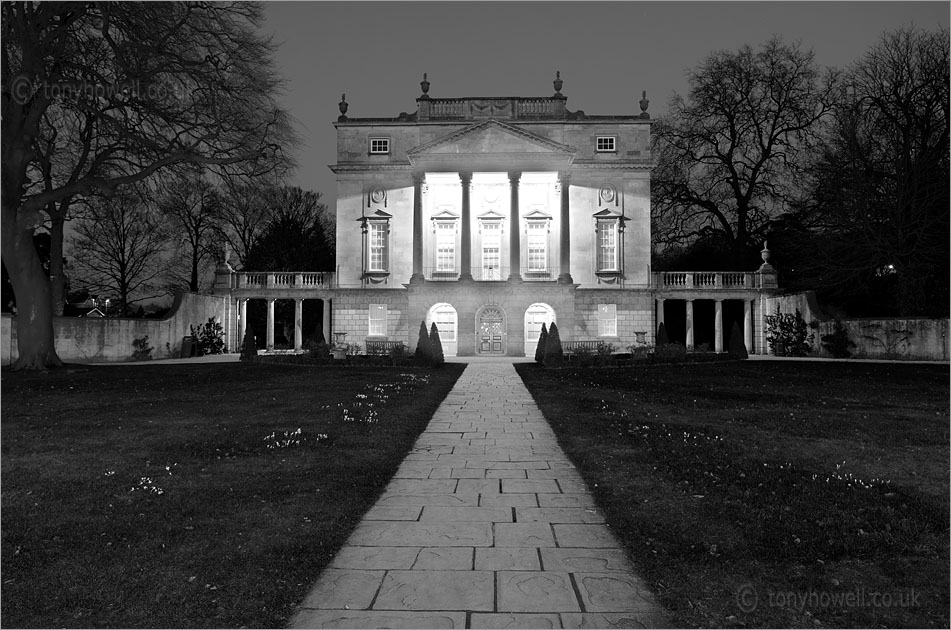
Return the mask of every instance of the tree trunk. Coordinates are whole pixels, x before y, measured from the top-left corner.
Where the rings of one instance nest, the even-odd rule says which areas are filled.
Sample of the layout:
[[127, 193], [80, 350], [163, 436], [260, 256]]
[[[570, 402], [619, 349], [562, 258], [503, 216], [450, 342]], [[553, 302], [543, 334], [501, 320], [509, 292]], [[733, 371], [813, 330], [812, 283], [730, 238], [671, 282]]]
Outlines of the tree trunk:
[[40, 370], [52, 367], [61, 367], [62, 363], [55, 351], [50, 283], [42, 267], [33, 242], [33, 227], [10, 226], [5, 219], [2, 240], [2, 252], [4, 263], [7, 267], [17, 302], [17, 314], [16, 318], [18, 358], [13, 365], [13, 370]]
[[51, 226], [50, 234], [51, 238], [50, 253], [50, 279], [53, 316], [63, 316], [66, 297], [66, 278], [64, 270], [63, 257], [64, 229], [65, 222], [66, 200], [56, 209], [50, 208]]

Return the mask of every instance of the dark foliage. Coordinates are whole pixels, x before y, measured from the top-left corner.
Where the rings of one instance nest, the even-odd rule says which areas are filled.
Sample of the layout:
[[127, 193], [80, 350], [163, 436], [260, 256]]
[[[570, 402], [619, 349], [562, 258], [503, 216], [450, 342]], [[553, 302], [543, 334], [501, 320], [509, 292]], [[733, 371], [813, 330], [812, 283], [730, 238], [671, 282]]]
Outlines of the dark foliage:
[[257, 358], [257, 348], [254, 335], [250, 327], [246, 331], [242, 345], [240, 356], [240, 361], [253, 361], [256, 356]]
[[851, 340], [847, 331], [840, 321], [837, 320], [834, 325], [834, 329], [832, 333], [821, 336], [822, 346], [836, 358], [846, 358], [852, 355], [850, 349], [856, 347], [856, 344]]
[[432, 352], [432, 366], [437, 367], [443, 365], [445, 362], [444, 351], [441, 342], [437, 325], [434, 321], [431, 325], [430, 334], [430, 341]]
[[421, 321], [418, 340], [414, 355], [415, 361], [417, 365], [426, 367], [432, 365], [433, 359], [433, 350], [431, 340], [424, 321]]
[[546, 324], [543, 323], [535, 352], [534, 358], [536, 363], [543, 364], [548, 336], [548, 332]]
[[546, 343], [544, 362], [545, 367], [562, 367], [564, 360], [563, 349], [557, 325], [554, 321], [551, 325]]
[[734, 322], [730, 332], [728, 351], [729, 355], [736, 359], [744, 360], [749, 358], [748, 350], [745, 345], [744, 336], [738, 324]]

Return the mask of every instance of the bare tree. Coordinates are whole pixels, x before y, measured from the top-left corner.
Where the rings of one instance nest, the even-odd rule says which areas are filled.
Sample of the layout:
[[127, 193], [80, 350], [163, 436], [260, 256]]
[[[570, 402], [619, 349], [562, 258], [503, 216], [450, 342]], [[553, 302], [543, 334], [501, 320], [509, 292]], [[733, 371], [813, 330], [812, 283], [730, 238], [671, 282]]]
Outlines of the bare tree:
[[273, 184], [253, 183], [242, 177], [228, 177], [223, 179], [222, 190], [222, 199], [218, 210], [216, 230], [220, 240], [228, 244], [238, 259], [238, 266], [245, 269], [248, 255], [255, 246], [270, 221], [272, 209], [270, 200], [273, 196]]
[[169, 279], [174, 286], [183, 286], [193, 292], [199, 292], [201, 273], [207, 264], [217, 258], [216, 243], [216, 220], [221, 206], [221, 198], [217, 188], [198, 173], [190, 171], [163, 178], [159, 186], [159, 208], [163, 216], [170, 220], [170, 236], [175, 242], [177, 252], [182, 254], [181, 258], [186, 262], [184, 275], [180, 266], [172, 266]]
[[690, 87], [688, 99], [676, 94], [669, 104], [670, 112], [651, 131], [658, 164], [652, 175], [652, 220], [655, 242], [681, 244], [716, 231], [728, 245], [734, 265], [743, 266], [747, 247], [762, 235], [770, 219], [786, 210], [797, 191], [797, 180], [804, 165], [804, 155], [814, 141], [818, 122], [830, 111], [835, 75], [830, 72], [823, 78], [813, 59], [813, 54], [774, 38], [755, 51], [747, 45], [736, 52], [716, 51], [688, 75]]
[[257, 33], [263, 18], [261, 6], [254, 3], [59, 3], [5, 2], [2, 6], [2, 172], [0, 198], [2, 256], [19, 303], [17, 369], [61, 365], [53, 344], [51, 288], [32, 243], [33, 232], [50, 217], [56, 230], [61, 230], [56, 213], [64, 216], [70, 200], [96, 194], [108, 194], [178, 163], [197, 163], [224, 169], [256, 163], [263, 169], [285, 162], [282, 148], [294, 143], [288, 117], [273, 98], [280, 84], [272, 67], [274, 45]]
[[904, 315], [947, 314], [949, 270], [949, 33], [945, 30], [930, 32], [914, 29], [903, 29], [884, 34], [882, 41], [848, 69], [830, 133], [812, 171], [810, 203], [803, 213], [820, 226], [817, 237], [804, 242], [802, 266], [810, 284], [831, 294], [878, 301], [878, 306]]
[[87, 215], [76, 223], [77, 240], [73, 257], [75, 272], [74, 283], [94, 293], [117, 296], [119, 315], [130, 316], [132, 304], [165, 295], [168, 289], [160, 283], [165, 267], [163, 259], [168, 245], [168, 230], [162, 216], [145, 202], [139, 189], [133, 187], [109, 197], [92, 202]]

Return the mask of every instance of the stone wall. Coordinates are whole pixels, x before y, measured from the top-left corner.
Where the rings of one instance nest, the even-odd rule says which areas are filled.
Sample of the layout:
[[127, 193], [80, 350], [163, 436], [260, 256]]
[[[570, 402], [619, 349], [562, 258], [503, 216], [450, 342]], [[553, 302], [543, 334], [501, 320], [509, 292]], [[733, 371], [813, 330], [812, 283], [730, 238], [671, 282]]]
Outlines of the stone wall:
[[[190, 326], [204, 324], [211, 316], [228, 326], [229, 318], [228, 304], [231, 298], [191, 293], [179, 293], [167, 317], [162, 319], [53, 317], [53, 323], [56, 352], [63, 361], [120, 361], [131, 360], [134, 351], [133, 340], [147, 335], [153, 349], [152, 358], [180, 357], [183, 337], [190, 335]], [[9, 365], [18, 358], [16, 332], [16, 317], [4, 313], [0, 330], [2, 337], [2, 365]], [[232, 341], [226, 337], [226, 343], [230, 348]]]
[[[369, 308], [371, 304], [384, 304], [387, 308], [387, 322], [385, 339], [391, 341], [401, 341], [409, 345], [410, 322], [407, 316], [407, 294], [405, 290], [380, 289], [348, 290], [341, 289], [334, 292], [331, 330], [335, 333], [346, 333], [346, 343], [357, 344], [364, 350], [369, 331]], [[327, 343], [331, 343], [335, 340], [331, 338]], [[411, 327], [414, 332], [417, 328]]]
[[[655, 336], [654, 323], [654, 300], [645, 292], [633, 293], [629, 291], [585, 290], [576, 291], [576, 313], [573, 340], [601, 340], [614, 345], [616, 351], [626, 351], [627, 347], [635, 343], [640, 332], [645, 344], [653, 345]], [[600, 304], [612, 304], [616, 306], [617, 335], [612, 337], [603, 337], [599, 335], [599, 308]]]
[[[839, 320], [856, 347], [850, 349], [851, 358], [949, 361], [949, 319], [907, 318], [863, 318]], [[794, 313], [797, 308], [807, 322], [816, 322], [817, 327], [813, 329], [812, 356], [832, 357], [821, 344], [821, 336], [833, 333], [836, 322], [824, 314], [813, 293], [809, 292], [777, 296], [765, 299], [764, 314], [774, 314], [778, 305], [781, 313]]]

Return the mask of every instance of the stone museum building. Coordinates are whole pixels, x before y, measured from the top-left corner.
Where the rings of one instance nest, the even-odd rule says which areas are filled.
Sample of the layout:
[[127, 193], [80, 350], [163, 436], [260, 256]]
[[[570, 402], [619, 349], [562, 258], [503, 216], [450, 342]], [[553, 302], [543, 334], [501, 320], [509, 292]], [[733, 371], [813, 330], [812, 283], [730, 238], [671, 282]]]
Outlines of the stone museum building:
[[613, 344], [616, 351], [653, 342], [658, 323], [668, 317], [672, 337], [691, 347], [703, 337], [712, 349], [723, 350], [732, 321], [740, 324], [749, 350], [759, 352], [763, 342], [754, 343], [754, 320], [761, 321], [760, 298], [777, 286], [775, 273], [766, 261], [757, 272], [652, 272], [650, 214], [651, 124], [646, 93], [626, 112], [604, 116], [569, 110], [557, 74], [552, 97], [431, 97], [425, 74], [415, 112], [390, 118], [351, 118], [345, 96], [338, 106], [336, 163], [330, 167], [336, 176], [336, 269], [273, 273], [219, 269], [215, 293], [231, 295], [235, 349], [244, 335], [249, 298], [267, 300], [267, 346], [273, 348], [275, 300], [295, 301], [294, 347], [301, 348], [304, 302], [320, 300], [320, 328], [328, 342], [402, 341], [413, 350], [421, 321], [437, 324], [446, 355], [533, 356], [542, 324], [557, 323], [563, 341], [597, 341]]

